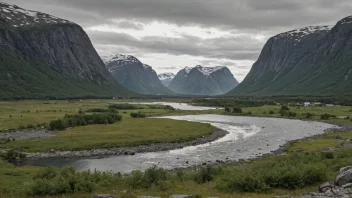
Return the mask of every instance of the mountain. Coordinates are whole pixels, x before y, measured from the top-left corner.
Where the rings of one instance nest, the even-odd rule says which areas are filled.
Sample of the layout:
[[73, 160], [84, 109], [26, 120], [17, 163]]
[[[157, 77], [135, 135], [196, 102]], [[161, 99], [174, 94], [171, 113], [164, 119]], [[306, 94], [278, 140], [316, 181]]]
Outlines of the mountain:
[[110, 74], [91, 43], [90, 39], [80, 26], [69, 21], [62, 19], [43, 13], [27, 10], [14, 5], [10, 5], [5, 3], [0, 3], [0, 99], [23, 98], [60, 98], [93, 97], [106, 97], [131, 95], [131, 93], [119, 85]]
[[223, 66], [213, 67], [207, 67], [197, 66], [193, 68], [187, 67], [178, 72], [168, 87], [170, 89], [176, 93], [192, 95], [219, 95], [224, 94], [228, 92], [238, 85], [238, 81], [234, 77], [228, 68]]
[[105, 62], [106, 66], [114, 78], [123, 86], [129, 90], [139, 93], [143, 94], [162, 95], [167, 95], [174, 94], [169, 89], [165, 87], [159, 79], [156, 72], [153, 70], [151, 66], [142, 63], [136, 58], [132, 56], [120, 55], [109, 57], [104, 57]]
[[265, 45], [257, 61], [253, 66], [249, 73], [241, 84], [229, 93], [229, 95], [331, 95], [352, 94], [352, 16], [341, 20], [334, 26], [312, 26], [280, 34], [269, 39]]
[[158, 77], [160, 80], [166, 87], [169, 86], [169, 85], [174, 77], [175, 77], [175, 74], [173, 73], [161, 73], [163, 74], [159, 74]]

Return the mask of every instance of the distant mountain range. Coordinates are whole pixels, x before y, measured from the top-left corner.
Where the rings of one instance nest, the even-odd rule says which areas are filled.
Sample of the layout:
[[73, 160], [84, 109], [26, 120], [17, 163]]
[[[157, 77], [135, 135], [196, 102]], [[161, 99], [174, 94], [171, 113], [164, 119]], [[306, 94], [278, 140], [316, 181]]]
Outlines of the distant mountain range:
[[158, 77], [160, 80], [166, 87], [170, 85], [171, 82], [176, 75], [173, 73], [161, 73], [163, 74], [159, 74]]
[[238, 82], [228, 68], [223, 66], [213, 67], [207, 67], [197, 66], [193, 68], [187, 67], [178, 72], [169, 85], [168, 88], [175, 92], [175, 93], [193, 95], [219, 95], [224, 94], [228, 92], [238, 85]]
[[166, 88], [159, 79], [156, 72], [152, 68], [151, 66], [141, 63], [136, 57], [127, 55], [117, 55], [110, 57], [102, 57], [109, 71], [112, 75], [122, 86], [131, 91], [143, 94], [160, 95], [171, 95], [174, 93], [167, 88]]
[[312, 26], [283, 33], [270, 38], [265, 45], [261, 53], [259, 58], [253, 66], [249, 73], [241, 84], [228, 94], [231, 95], [329, 95], [352, 95], [352, 16], [340, 20], [335, 26]]
[[0, 49], [0, 99], [47, 98], [64, 98], [103, 97], [124, 96], [135, 95], [120, 86], [114, 78], [112, 77], [92, 45], [90, 39], [81, 27], [69, 21], [62, 19], [43, 13], [27, 10], [14, 5], [10, 5], [5, 3], [0, 3], [0, 38], [1, 42]]

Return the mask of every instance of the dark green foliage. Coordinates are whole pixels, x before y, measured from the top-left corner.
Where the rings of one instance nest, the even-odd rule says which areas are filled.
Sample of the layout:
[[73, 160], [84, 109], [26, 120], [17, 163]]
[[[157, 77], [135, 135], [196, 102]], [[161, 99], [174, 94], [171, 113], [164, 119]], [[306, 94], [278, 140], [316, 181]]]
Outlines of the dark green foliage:
[[315, 114], [309, 112], [307, 113], [302, 114], [308, 119], [313, 117], [314, 115]]
[[12, 161], [22, 160], [26, 158], [26, 155], [18, 151], [14, 150], [10, 150], [4, 153], [0, 153], [0, 157], [5, 160], [7, 161], [14, 162]]
[[270, 115], [275, 114], [275, 112], [271, 110], [269, 112]]
[[146, 116], [147, 115], [141, 112], [135, 113], [133, 112], [129, 115], [133, 118], [145, 118]]
[[130, 187], [134, 189], [139, 188], [151, 188], [155, 186], [158, 186], [163, 185], [164, 181], [168, 180], [168, 174], [164, 169], [160, 168], [158, 168], [154, 166], [154, 167], [148, 169], [144, 172], [138, 171], [133, 171], [131, 175], [130, 176], [126, 178], [126, 182]]
[[325, 120], [329, 120], [331, 118], [336, 118], [336, 116], [334, 115], [328, 114], [326, 113], [322, 115], [321, 114], [320, 119]]
[[222, 167], [206, 166], [207, 167], [202, 167], [196, 174], [194, 178], [195, 181], [200, 184], [206, 183], [212, 181], [216, 177], [223, 174], [223, 170], [224, 171]]
[[281, 107], [281, 111], [289, 111], [290, 110], [288, 106], [284, 105]]
[[238, 114], [242, 113], [242, 109], [239, 107], [233, 107], [232, 112], [234, 113], [238, 113]]
[[265, 192], [273, 188], [294, 189], [324, 181], [327, 179], [326, 166], [321, 161], [324, 156], [308, 155], [292, 155], [283, 157], [279, 160], [268, 160], [258, 163], [256, 163], [248, 167], [240, 169], [236, 168], [230, 172], [226, 172], [226, 177], [222, 177], [217, 187], [221, 191], [230, 193], [237, 192]]
[[120, 178], [119, 176], [111, 173], [96, 172], [92, 172], [88, 171], [80, 172], [76, 171], [75, 168], [56, 169], [48, 167], [41, 171], [36, 174], [33, 178], [32, 182], [25, 185], [24, 188], [25, 194], [28, 196], [50, 196], [66, 194], [79, 193], [91, 193], [95, 189], [100, 186], [112, 185], [112, 184], [117, 182]]
[[231, 108], [229, 107], [225, 107], [225, 112], [231, 113], [229, 112], [231, 112]]
[[105, 112], [118, 113], [118, 110], [117, 110], [113, 108], [108, 109], [100, 108], [91, 108], [93, 109], [89, 109], [85, 111], [88, 112], [101, 113]]
[[108, 106], [109, 109], [113, 109], [124, 110], [129, 110], [140, 109], [144, 109], [141, 107], [136, 105], [128, 104], [112, 104]]
[[82, 126], [94, 124], [112, 124], [122, 120], [122, 116], [117, 114], [111, 113], [105, 113], [107, 114], [102, 114], [82, 115], [79, 114], [75, 115], [67, 115], [62, 119], [54, 120], [49, 123], [50, 130], [63, 130], [69, 127]]

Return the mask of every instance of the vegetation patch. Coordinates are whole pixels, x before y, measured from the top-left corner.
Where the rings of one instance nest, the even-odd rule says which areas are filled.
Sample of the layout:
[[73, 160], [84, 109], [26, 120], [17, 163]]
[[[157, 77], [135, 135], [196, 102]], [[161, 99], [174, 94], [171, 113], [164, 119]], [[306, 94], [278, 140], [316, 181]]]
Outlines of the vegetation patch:
[[105, 113], [107, 114], [102, 114], [82, 115], [67, 115], [62, 119], [54, 120], [50, 122], [49, 127], [50, 125], [50, 130], [63, 130], [69, 127], [82, 126], [97, 124], [112, 124], [122, 120], [122, 116], [114, 113]]

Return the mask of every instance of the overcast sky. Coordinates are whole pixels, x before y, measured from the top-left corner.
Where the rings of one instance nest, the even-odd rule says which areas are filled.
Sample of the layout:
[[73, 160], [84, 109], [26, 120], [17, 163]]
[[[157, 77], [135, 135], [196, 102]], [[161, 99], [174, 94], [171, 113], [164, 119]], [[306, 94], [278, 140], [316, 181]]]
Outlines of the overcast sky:
[[311, 25], [334, 25], [339, 20], [352, 14], [352, 0], [346, 0], [3, 0], [8, 3], [15, 4], [21, 7], [48, 13], [77, 23], [83, 27], [90, 37], [96, 49], [101, 56], [117, 54], [128, 54], [136, 56], [143, 62], [152, 66], [158, 73], [167, 72], [176, 72], [186, 66], [194, 66], [199, 64], [205, 66], [214, 66], [223, 65], [228, 66], [238, 80], [242, 81], [259, 55], [262, 48], [268, 38], [282, 32]]

